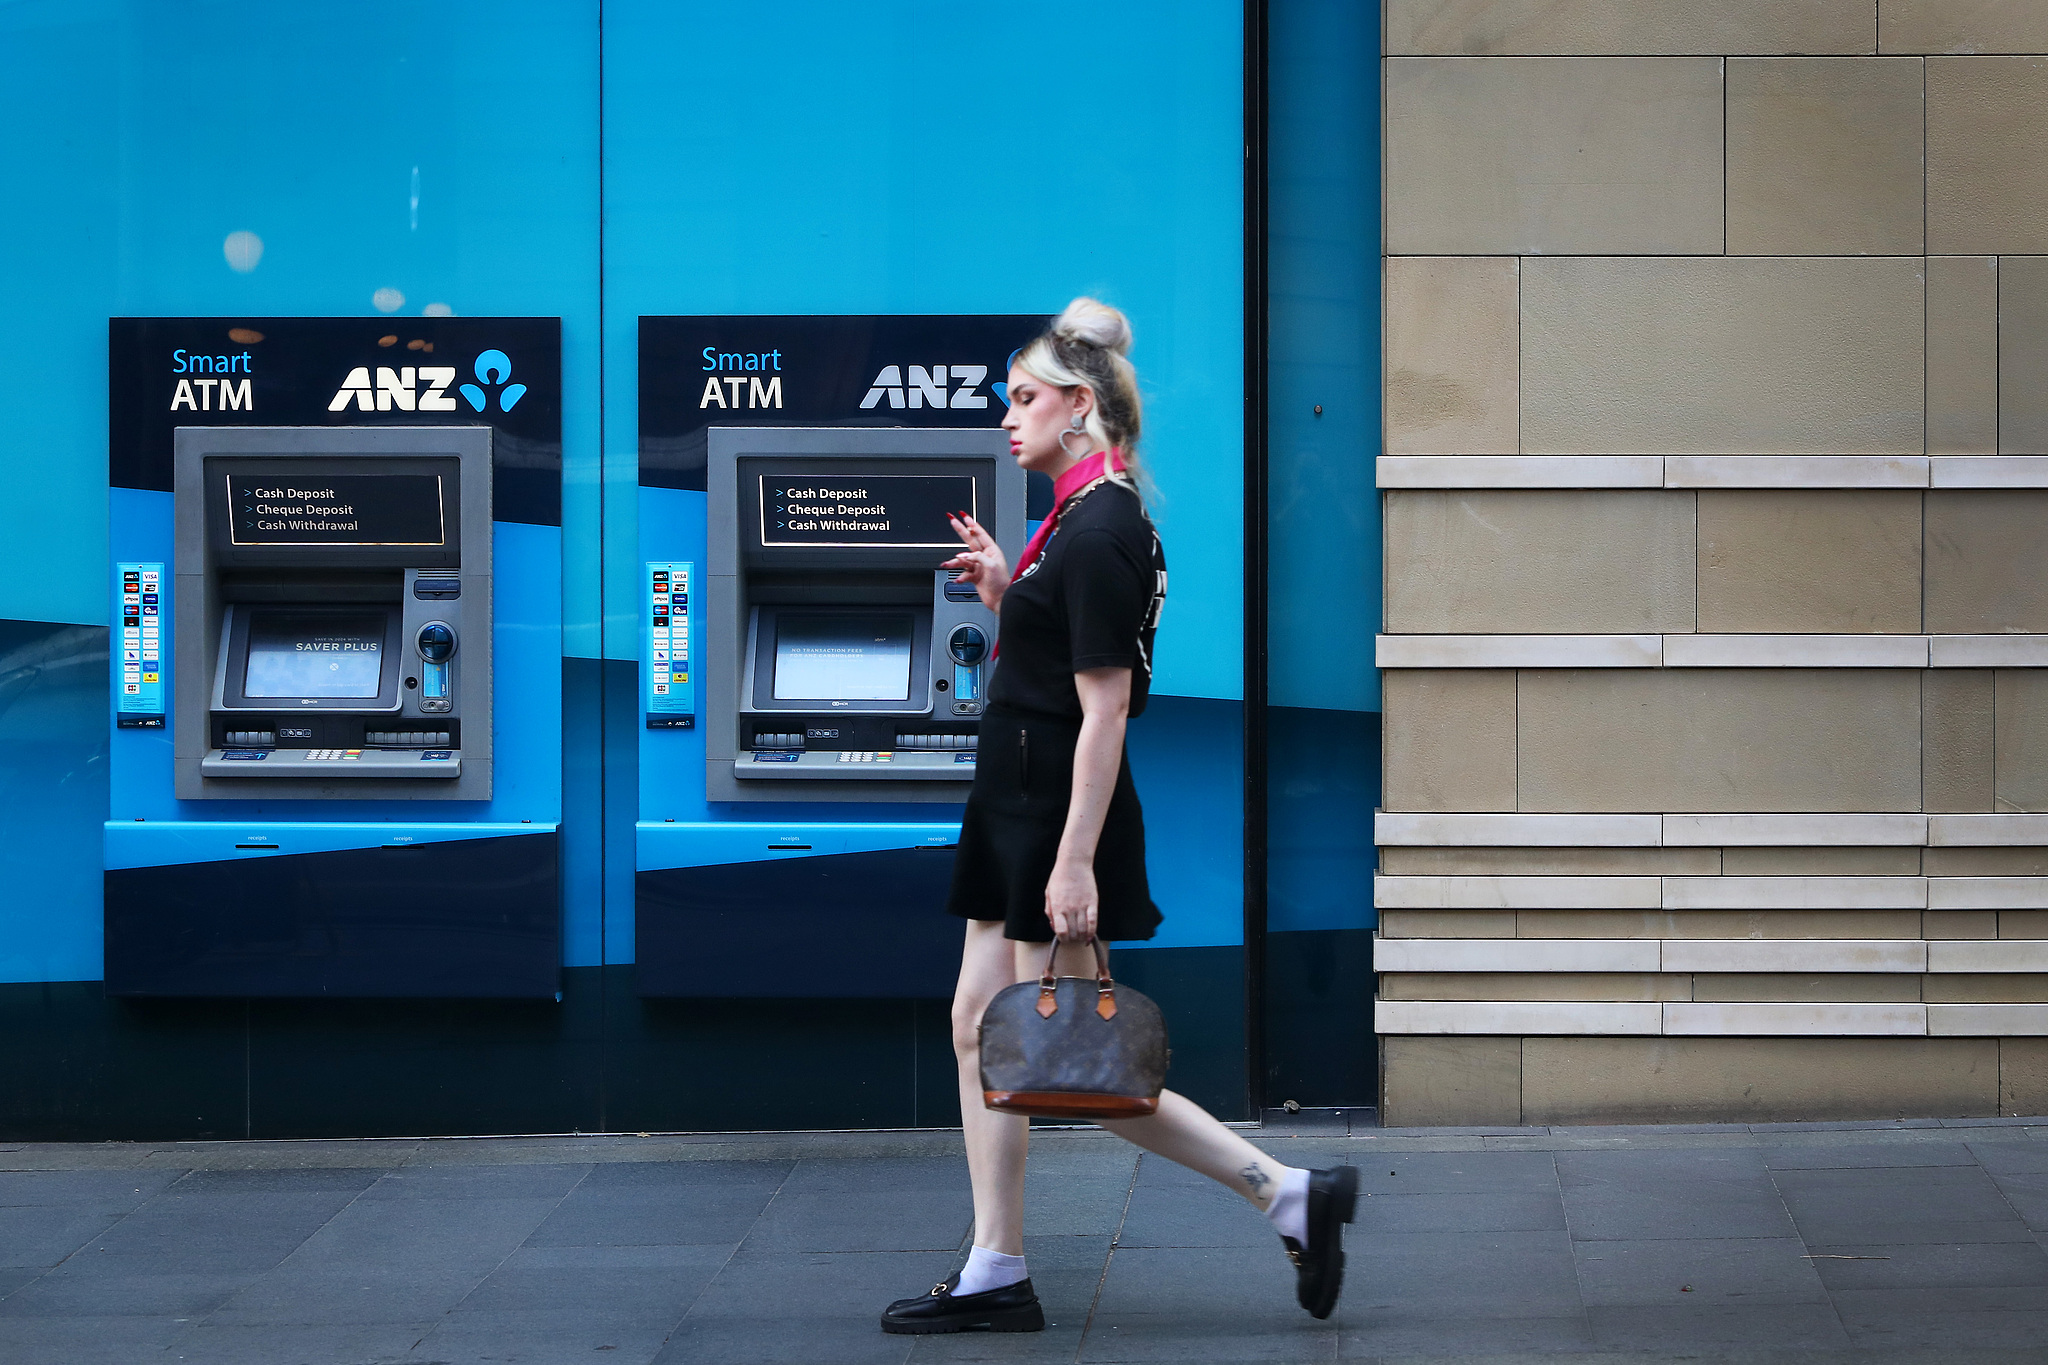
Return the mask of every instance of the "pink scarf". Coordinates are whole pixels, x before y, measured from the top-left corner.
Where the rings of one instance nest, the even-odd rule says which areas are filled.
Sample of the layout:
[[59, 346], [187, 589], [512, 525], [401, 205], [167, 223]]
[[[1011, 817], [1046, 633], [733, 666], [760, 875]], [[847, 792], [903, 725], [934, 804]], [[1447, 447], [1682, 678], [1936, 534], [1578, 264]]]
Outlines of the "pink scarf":
[[1054, 508], [1027, 544], [1012, 579], [1013, 583], [1022, 577], [1038, 558], [1054, 532], [1061, 514], [1069, 500], [1078, 492], [1111, 473], [1122, 473], [1125, 468], [1119, 449], [1113, 448], [1106, 451], [1097, 451], [1079, 460], [1055, 480]]

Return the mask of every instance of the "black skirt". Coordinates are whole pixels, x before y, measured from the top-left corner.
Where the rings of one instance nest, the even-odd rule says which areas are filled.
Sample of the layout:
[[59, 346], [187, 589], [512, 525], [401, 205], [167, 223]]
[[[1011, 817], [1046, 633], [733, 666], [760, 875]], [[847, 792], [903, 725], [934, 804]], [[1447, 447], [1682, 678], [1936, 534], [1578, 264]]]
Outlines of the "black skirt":
[[[1054, 936], [1043, 905], [1070, 804], [1079, 723], [993, 709], [980, 722], [976, 772], [965, 812], [948, 905], [949, 912], [964, 918], [1004, 922], [1009, 939], [1044, 943]], [[1162, 918], [1148, 891], [1142, 809], [1124, 756], [1093, 861], [1099, 899], [1098, 936], [1104, 940], [1150, 940]]]

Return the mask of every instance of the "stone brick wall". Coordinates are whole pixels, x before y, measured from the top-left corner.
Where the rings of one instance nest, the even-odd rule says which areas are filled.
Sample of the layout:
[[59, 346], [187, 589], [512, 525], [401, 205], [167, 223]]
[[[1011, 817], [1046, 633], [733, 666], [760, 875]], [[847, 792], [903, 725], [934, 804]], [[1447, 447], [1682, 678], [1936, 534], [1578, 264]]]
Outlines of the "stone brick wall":
[[1384, 317], [1385, 761], [1379, 882], [1384, 1117], [1394, 1124], [1807, 1119], [2048, 1113], [2048, 0], [1385, 0]]

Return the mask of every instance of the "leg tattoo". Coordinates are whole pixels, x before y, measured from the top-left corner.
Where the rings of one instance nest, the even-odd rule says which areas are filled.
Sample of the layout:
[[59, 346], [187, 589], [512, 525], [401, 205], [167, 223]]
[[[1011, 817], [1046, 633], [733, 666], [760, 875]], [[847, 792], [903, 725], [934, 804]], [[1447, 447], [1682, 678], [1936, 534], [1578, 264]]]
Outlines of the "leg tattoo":
[[1250, 1188], [1255, 1199], [1261, 1203], [1266, 1202], [1265, 1188], [1273, 1183], [1272, 1178], [1264, 1172], [1258, 1163], [1254, 1162], [1241, 1170], [1238, 1174]]

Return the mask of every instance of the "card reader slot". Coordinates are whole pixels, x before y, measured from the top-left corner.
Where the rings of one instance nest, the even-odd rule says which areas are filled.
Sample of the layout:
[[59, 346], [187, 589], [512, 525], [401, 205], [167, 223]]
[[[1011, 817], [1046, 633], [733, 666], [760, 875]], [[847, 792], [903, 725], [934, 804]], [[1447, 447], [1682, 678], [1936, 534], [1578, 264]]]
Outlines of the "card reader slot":
[[366, 603], [400, 603], [403, 599], [403, 570], [355, 571], [331, 571], [318, 575], [296, 573], [283, 569], [266, 571], [260, 575], [249, 571], [223, 570], [219, 578], [220, 601], [231, 603], [310, 605]]

